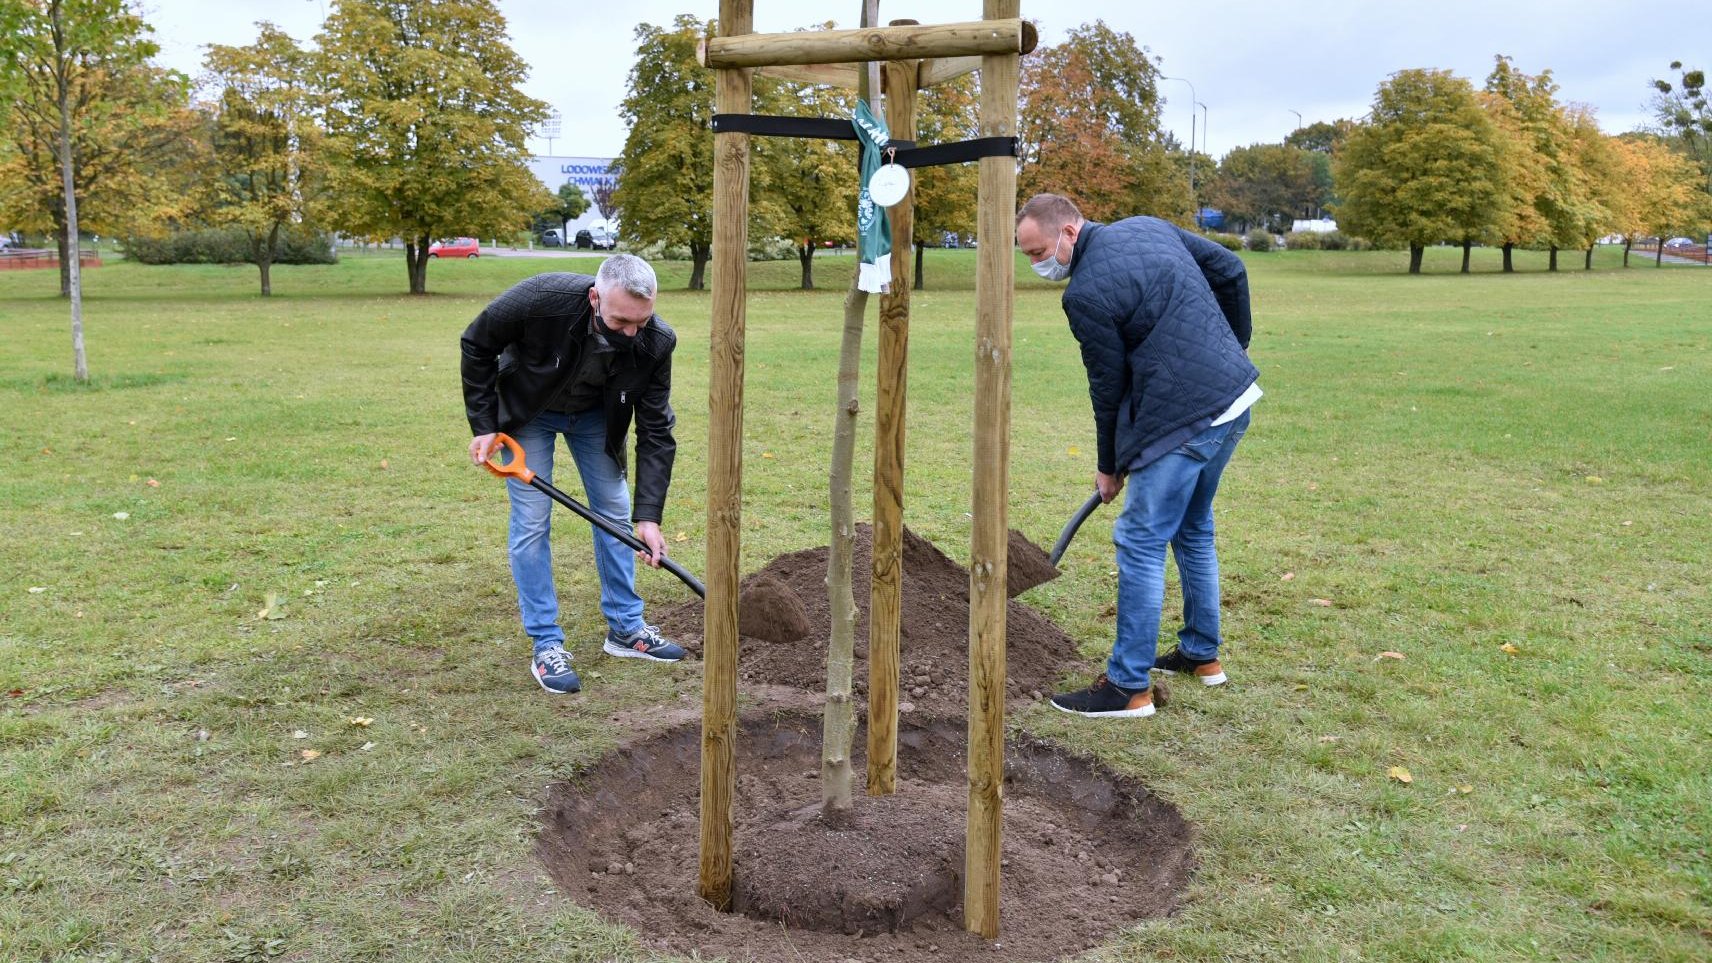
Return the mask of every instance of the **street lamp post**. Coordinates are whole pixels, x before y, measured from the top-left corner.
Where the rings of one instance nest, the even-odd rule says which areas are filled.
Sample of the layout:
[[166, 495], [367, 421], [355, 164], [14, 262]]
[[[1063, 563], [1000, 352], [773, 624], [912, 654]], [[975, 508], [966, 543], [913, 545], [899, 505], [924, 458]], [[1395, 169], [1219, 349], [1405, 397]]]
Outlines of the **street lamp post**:
[[1288, 111], [1296, 116], [1297, 121], [1296, 130], [1300, 130], [1302, 126], [1302, 114], [1297, 110], [1287, 108]]
[[1189, 178], [1191, 190], [1191, 200], [1197, 226], [1200, 224], [1200, 208], [1196, 188], [1195, 167], [1196, 163], [1195, 154], [1195, 144], [1196, 134], [1194, 106], [1196, 102], [1196, 94], [1194, 86], [1187, 78], [1162, 75], [1162, 79], [1182, 82], [1188, 85], [1191, 91], [1191, 136], [1189, 146]]

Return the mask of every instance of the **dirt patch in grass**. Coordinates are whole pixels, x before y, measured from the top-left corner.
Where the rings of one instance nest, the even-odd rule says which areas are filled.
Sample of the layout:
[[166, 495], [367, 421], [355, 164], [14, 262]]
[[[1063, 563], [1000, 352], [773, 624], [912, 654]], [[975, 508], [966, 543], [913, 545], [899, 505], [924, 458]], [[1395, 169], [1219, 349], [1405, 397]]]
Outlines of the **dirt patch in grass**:
[[[834, 829], [820, 817], [820, 718], [812, 713], [774, 711], [744, 717], [738, 741], [734, 877], [738, 913], [718, 913], [697, 897], [700, 728], [694, 724], [647, 737], [608, 756], [574, 783], [551, 786], [538, 852], [565, 895], [637, 930], [644, 941], [661, 950], [768, 963], [806, 961], [1046, 960], [1074, 954], [1106, 940], [1114, 930], [1173, 911], [1193, 868], [1190, 827], [1176, 810], [1137, 783], [1050, 743], [1023, 736], [1007, 746], [1000, 941], [989, 943], [962, 930], [965, 726], [959, 719], [905, 720], [901, 726], [898, 793], [885, 799], [859, 795], [852, 823]], [[860, 785], [864, 736], [857, 733], [855, 770]]]
[[[830, 609], [825, 582], [829, 549], [820, 547], [780, 556], [742, 581], [739, 603], [740, 683], [764, 683], [818, 690], [823, 686], [830, 629]], [[901, 634], [902, 700], [910, 711], [933, 715], [962, 714], [967, 706], [968, 670], [969, 572], [928, 542], [906, 529], [904, 533]], [[1011, 698], [1048, 692], [1066, 670], [1081, 662], [1075, 642], [1057, 626], [1027, 606], [1011, 600], [1007, 610], [1006, 680]], [[854, 686], [858, 698], [866, 698], [872, 528], [859, 524], [855, 541], [853, 591], [857, 611]], [[698, 599], [659, 612], [659, 623], [664, 633], [699, 654], [703, 631], [703, 604]], [[1013, 548], [1011, 565], [1023, 556], [1025, 580], [1039, 578], [1041, 565], [1051, 570], [1039, 548], [1029, 546], [1037, 560]]]

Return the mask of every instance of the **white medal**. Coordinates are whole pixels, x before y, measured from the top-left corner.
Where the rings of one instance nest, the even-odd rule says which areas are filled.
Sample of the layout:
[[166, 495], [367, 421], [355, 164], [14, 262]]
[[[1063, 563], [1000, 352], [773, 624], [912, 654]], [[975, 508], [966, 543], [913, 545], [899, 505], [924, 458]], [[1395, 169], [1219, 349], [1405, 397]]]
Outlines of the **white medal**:
[[869, 195], [874, 203], [883, 207], [895, 205], [904, 199], [910, 189], [910, 176], [907, 169], [895, 163], [889, 163], [879, 167], [869, 181], [868, 188]]

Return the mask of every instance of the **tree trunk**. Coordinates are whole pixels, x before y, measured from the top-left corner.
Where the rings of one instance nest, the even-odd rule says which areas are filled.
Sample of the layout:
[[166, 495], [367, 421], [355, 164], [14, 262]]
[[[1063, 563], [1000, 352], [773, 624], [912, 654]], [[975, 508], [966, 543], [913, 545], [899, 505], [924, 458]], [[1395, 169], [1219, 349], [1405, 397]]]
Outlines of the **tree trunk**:
[[281, 228], [280, 224], [276, 222], [271, 228], [265, 240], [257, 236], [251, 244], [260, 275], [261, 293], [263, 297], [271, 297], [271, 267], [277, 255], [278, 240]]
[[1630, 265], [1630, 255], [1633, 243], [1633, 239], [1629, 237], [1624, 238], [1623, 266], [1626, 270]]
[[67, 240], [64, 227], [62, 222], [55, 235], [55, 240], [59, 261], [60, 289], [60, 296], [65, 299], [70, 297], [71, 287], [69, 257], [70, 246]]
[[409, 282], [409, 293], [413, 295], [426, 295], [426, 275], [429, 258], [428, 254], [432, 241], [429, 235], [424, 234], [416, 238], [406, 240], [405, 249]]
[[855, 617], [852, 576], [855, 535], [852, 502], [852, 467], [858, 410], [858, 377], [867, 294], [859, 289], [854, 275], [844, 303], [844, 323], [837, 379], [837, 403], [829, 481], [831, 532], [827, 580], [831, 620], [831, 633], [827, 661], [827, 685], [823, 727], [822, 787], [824, 816], [835, 825], [848, 818], [852, 803], [851, 750], [854, 730], [852, 688]]
[[808, 238], [798, 249], [799, 260], [801, 267], [801, 290], [814, 290], [813, 272], [814, 238]]
[[1554, 244], [1549, 247], [1549, 254], [1548, 271], [1555, 272], [1558, 270], [1558, 247]]
[[[69, 85], [62, 60], [59, 66], [56, 91], [60, 118], [59, 141], [63, 195], [66, 221], [65, 240], [61, 263], [71, 308], [71, 330], [74, 359], [74, 379], [85, 384], [89, 379], [83, 331], [80, 252], [78, 233], [78, 213], [70, 132], [71, 122]], [[63, 31], [61, 6], [56, 4], [52, 6], [56, 38]]]
[[1471, 239], [1465, 238], [1462, 243], [1462, 256], [1460, 273], [1465, 274], [1470, 274], [1470, 267], [1471, 251], [1472, 243]]
[[711, 252], [710, 245], [691, 242], [690, 247], [692, 262], [692, 270], [687, 286], [689, 290], [705, 290], [705, 267], [709, 260]]
[[1502, 269], [1504, 273], [1514, 273], [1513, 256], [1514, 244], [1510, 242], [1506, 242], [1502, 247], [1503, 263]]
[[1409, 273], [1417, 275], [1421, 273], [1422, 265], [1424, 254], [1424, 246], [1420, 244], [1410, 243], [1410, 256]]
[[917, 243], [914, 250], [915, 265], [913, 286], [913, 290], [925, 290], [923, 276], [924, 252], [925, 245]]
[[1657, 245], [1655, 253], [1655, 267], [1662, 267], [1662, 259], [1664, 247], [1664, 237], [1661, 235], [1657, 240]]
[[1584, 269], [1588, 271], [1593, 270], [1593, 266], [1594, 248], [1591, 246], [1586, 249]]

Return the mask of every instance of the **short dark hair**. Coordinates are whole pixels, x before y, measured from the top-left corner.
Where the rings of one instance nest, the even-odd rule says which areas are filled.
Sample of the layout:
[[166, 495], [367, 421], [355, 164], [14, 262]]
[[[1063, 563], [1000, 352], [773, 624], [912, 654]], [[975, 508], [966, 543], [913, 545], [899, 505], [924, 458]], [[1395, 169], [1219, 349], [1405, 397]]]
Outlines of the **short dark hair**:
[[1043, 228], [1053, 232], [1065, 225], [1083, 221], [1083, 215], [1075, 204], [1068, 198], [1058, 194], [1040, 193], [1028, 200], [1017, 214], [1016, 221], [1018, 225], [1025, 219], [1032, 219]]

